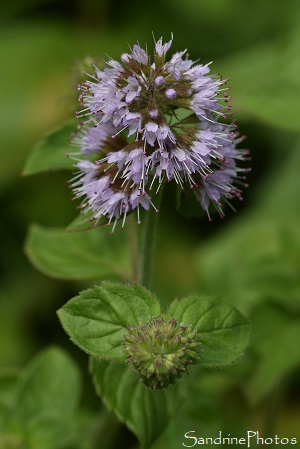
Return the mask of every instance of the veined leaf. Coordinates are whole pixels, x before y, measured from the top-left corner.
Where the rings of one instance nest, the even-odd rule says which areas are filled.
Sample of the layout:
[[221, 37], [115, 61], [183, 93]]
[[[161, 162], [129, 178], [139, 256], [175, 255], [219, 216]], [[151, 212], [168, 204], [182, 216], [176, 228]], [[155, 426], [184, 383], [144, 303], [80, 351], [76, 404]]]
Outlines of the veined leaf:
[[37, 225], [32, 225], [29, 231], [25, 245], [25, 251], [32, 263], [40, 270], [44, 273], [55, 278], [68, 279], [81, 279], [113, 277], [127, 280], [129, 276], [129, 260], [127, 240], [121, 232], [111, 235], [106, 228], [101, 228], [93, 229], [88, 231], [72, 233], [59, 229], [46, 229]]
[[70, 337], [73, 342], [86, 352], [98, 358], [109, 360], [114, 360], [125, 361], [126, 357], [122, 345], [128, 326], [137, 326], [140, 324], [145, 324], [154, 316], [160, 314], [160, 307], [157, 299], [141, 286], [137, 285], [131, 286], [120, 284], [116, 284], [109, 282], [104, 282], [99, 286], [95, 286], [94, 288], [83, 291], [76, 297], [67, 302], [58, 312], [62, 325]]
[[179, 396], [177, 386], [172, 386], [167, 390], [160, 390], [152, 391], [142, 383], [138, 382], [136, 374], [130, 366], [99, 361], [94, 358], [91, 358], [90, 368], [97, 391], [108, 407], [114, 411], [117, 415], [139, 439], [143, 449], [149, 448], [152, 444], [165, 429], [167, 427], [172, 416], [176, 414]]
[[249, 341], [250, 333], [250, 327], [246, 318], [233, 306], [224, 302], [204, 296], [198, 296], [194, 295], [180, 300], [175, 300], [171, 305], [167, 313], [179, 322], [187, 325], [191, 324], [199, 333], [201, 337], [202, 347], [202, 355], [200, 361], [204, 366], [217, 366], [228, 365], [242, 356]]

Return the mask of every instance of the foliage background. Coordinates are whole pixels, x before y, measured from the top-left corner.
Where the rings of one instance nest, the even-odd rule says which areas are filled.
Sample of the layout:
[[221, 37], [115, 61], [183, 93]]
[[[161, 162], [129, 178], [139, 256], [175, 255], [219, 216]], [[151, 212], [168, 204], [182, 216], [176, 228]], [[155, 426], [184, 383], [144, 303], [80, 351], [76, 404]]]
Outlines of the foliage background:
[[[82, 410], [94, 417], [100, 408], [85, 368], [87, 358], [69, 343], [54, 312], [90, 281], [66, 281], [48, 277], [35, 269], [26, 258], [23, 248], [29, 225], [33, 222], [46, 226], [65, 227], [77, 214], [65, 184], [69, 172], [43, 173], [30, 177], [21, 177], [24, 164], [33, 146], [47, 131], [69, 119], [76, 109], [76, 86], [74, 68], [81, 57], [109, 55], [116, 58], [137, 40], [152, 46], [152, 34], [167, 39], [174, 32], [174, 50], [188, 48], [191, 58], [207, 62], [213, 60], [212, 71], [231, 77], [232, 105], [242, 133], [248, 135], [247, 146], [251, 149], [253, 171], [249, 177], [250, 186], [243, 204], [238, 204], [238, 214], [229, 213], [223, 222], [216, 217], [210, 224], [205, 217], [187, 219], [176, 212], [173, 191], [166, 197], [161, 216], [161, 232], [158, 243], [154, 289], [163, 304], [194, 291], [215, 294], [232, 303], [249, 316], [253, 324], [253, 339], [250, 350], [240, 364], [225, 371], [204, 372], [201, 379], [195, 379], [196, 402], [189, 398], [182, 427], [174, 426], [164, 440], [157, 440], [157, 448], [181, 443], [183, 432], [195, 428], [208, 433], [222, 429], [234, 435], [251, 428], [266, 433], [299, 438], [300, 310], [300, 214], [299, 206], [300, 169], [300, 115], [298, 105], [300, 94], [300, 5], [298, 1], [246, 0], [156, 0], [141, 2], [130, 0], [77, 0], [72, 2], [49, 0], [3, 0], [1, 4], [0, 56], [1, 116], [0, 122], [1, 152], [0, 182], [2, 258], [0, 313], [0, 364], [2, 372], [21, 370], [35, 354], [49, 344], [57, 344], [70, 352], [81, 368], [84, 384]], [[129, 447], [131, 437], [125, 432]]]

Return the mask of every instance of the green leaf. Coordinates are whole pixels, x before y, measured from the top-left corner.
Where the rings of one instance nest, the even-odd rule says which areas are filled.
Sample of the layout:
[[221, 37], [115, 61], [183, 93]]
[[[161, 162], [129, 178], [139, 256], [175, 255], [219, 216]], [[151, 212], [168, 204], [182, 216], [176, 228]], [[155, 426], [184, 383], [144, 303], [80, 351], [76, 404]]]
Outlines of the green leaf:
[[[180, 412], [176, 414], [166, 430], [155, 442], [152, 449], [170, 449], [184, 447], [183, 442], [187, 447], [192, 445], [194, 440], [183, 437], [188, 430], [199, 429], [199, 423], [201, 423], [201, 435], [217, 435], [220, 428], [222, 428], [221, 411], [220, 405], [214, 399], [212, 394], [204, 388], [198, 388], [199, 378], [203, 377], [203, 369], [201, 373], [196, 370], [197, 374], [197, 379], [192, 372], [188, 388], [185, 394], [186, 400], [180, 403]], [[195, 435], [191, 433], [190, 436]]]
[[34, 266], [47, 275], [57, 278], [68, 279], [78, 279], [101, 278], [112, 276], [126, 280], [129, 276], [129, 261], [127, 240], [121, 232], [111, 235], [106, 228], [102, 229], [99, 228], [83, 232], [69, 233], [59, 229], [47, 229], [37, 225], [32, 225], [29, 231], [25, 245], [25, 252]]
[[60, 128], [55, 129], [47, 135], [44, 140], [37, 144], [28, 158], [23, 171], [23, 175], [29, 175], [45, 171], [52, 170], [65, 169], [72, 170], [74, 163], [65, 155], [68, 151], [68, 143], [70, 140], [72, 132], [76, 131], [77, 125], [78, 124], [76, 120], [70, 120], [67, 124]]
[[51, 348], [44, 351], [35, 358], [29, 365], [23, 373], [20, 379], [16, 400], [17, 408], [20, 418], [26, 425], [36, 420], [42, 414], [52, 415], [64, 419], [71, 417], [77, 407], [80, 393], [80, 378], [78, 370], [76, 366], [66, 353], [57, 348]]
[[174, 317], [177, 321], [187, 325], [192, 324], [201, 336], [202, 348], [202, 356], [200, 362], [205, 366], [215, 366], [228, 365], [242, 356], [245, 349], [249, 341], [250, 333], [250, 328], [247, 319], [235, 308], [229, 304], [204, 296], [199, 296], [193, 295], [181, 300], [175, 300], [171, 305], [168, 311], [168, 315]]
[[116, 359], [121, 361], [125, 360], [122, 343], [128, 326], [137, 326], [140, 324], [145, 324], [154, 316], [160, 314], [160, 307], [156, 298], [145, 289], [138, 285], [130, 286], [108, 282], [103, 282], [101, 285], [81, 292], [78, 296], [70, 300], [58, 311], [58, 315], [61, 321], [63, 327], [73, 342], [86, 352], [96, 357], [108, 360], [112, 360]]
[[153, 391], [148, 388], [142, 383], [138, 382], [137, 376], [130, 366], [105, 362], [100, 362], [92, 357], [90, 367], [97, 391], [108, 407], [114, 411], [117, 415], [137, 437], [144, 449], [149, 448], [155, 440], [165, 429], [168, 425], [170, 420], [177, 410], [178, 405], [178, 393], [177, 386], [170, 386], [168, 390], [159, 390]]

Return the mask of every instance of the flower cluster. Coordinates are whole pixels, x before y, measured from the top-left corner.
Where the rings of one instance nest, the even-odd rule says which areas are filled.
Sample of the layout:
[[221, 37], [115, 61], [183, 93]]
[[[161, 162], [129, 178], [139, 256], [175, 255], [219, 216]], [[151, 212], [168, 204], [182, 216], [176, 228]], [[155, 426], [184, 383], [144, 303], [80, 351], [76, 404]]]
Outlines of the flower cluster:
[[174, 318], [168, 322], [161, 318], [152, 318], [146, 325], [135, 328], [128, 328], [128, 335], [125, 335], [124, 347], [127, 357], [126, 361], [138, 372], [140, 380], [152, 389], [166, 388], [187, 372], [187, 366], [198, 364], [200, 353], [200, 335], [190, 326], [179, 325]]
[[151, 205], [157, 211], [151, 199], [151, 191], [157, 192], [163, 182], [174, 180], [182, 189], [187, 186], [193, 188], [198, 201], [210, 218], [209, 207], [212, 202], [221, 216], [224, 216], [222, 202], [228, 203], [233, 196], [241, 197], [241, 191], [236, 185], [244, 185], [244, 173], [247, 169], [237, 168], [237, 161], [245, 159], [248, 150], [237, 150], [236, 145], [244, 138], [239, 136], [235, 123], [228, 124], [224, 122], [231, 109], [227, 81], [218, 76], [209, 75], [209, 64], [204, 65], [193, 62], [185, 51], [174, 53], [170, 60], [166, 60], [166, 54], [172, 45], [172, 39], [164, 44], [160, 38], [156, 43], [153, 60], [143, 48], [136, 43], [130, 53], [122, 54], [120, 62], [110, 59], [103, 71], [94, 65], [94, 74], [79, 86], [82, 110], [77, 113], [79, 118], [86, 117], [86, 121], [80, 125], [73, 139], [73, 144], [79, 146], [80, 152], [71, 154], [77, 161], [78, 174], [70, 181], [75, 197], [83, 198], [80, 206], [83, 212], [91, 212], [95, 221], [106, 215], [108, 223], [114, 222], [113, 229], [120, 218], [124, 227], [127, 214], [137, 208], [138, 222], [140, 222], [140, 208], [149, 209]]

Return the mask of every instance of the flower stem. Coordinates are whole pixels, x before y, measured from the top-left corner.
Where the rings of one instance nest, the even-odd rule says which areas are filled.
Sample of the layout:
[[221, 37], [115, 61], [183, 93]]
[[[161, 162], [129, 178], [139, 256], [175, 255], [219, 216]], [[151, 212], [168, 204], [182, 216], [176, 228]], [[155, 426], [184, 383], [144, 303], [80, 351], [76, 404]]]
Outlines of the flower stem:
[[158, 193], [156, 197], [156, 202], [157, 211], [152, 209], [145, 214], [145, 219], [143, 225], [144, 228], [142, 237], [140, 255], [138, 280], [140, 284], [149, 289], [151, 283], [152, 275], [153, 262], [155, 250], [156, 236], [157, 232], [158, 216], [158, 210], [161, 204], [164, 184], [162, 184]]
[[133, 282], [137, 282], [138, 280], [139, 263], [138, 256], [138, 245], [136, 228], [136, 224], [133, 220], [133, 215], [132, 215], [127, 218], [128, 225], [127, 227], [128, 231], [128, 236], [129, 246], [131, 257], [131, 281]]

